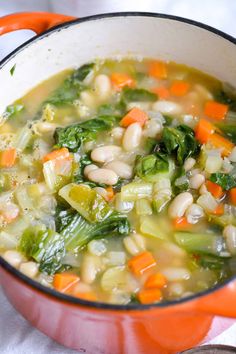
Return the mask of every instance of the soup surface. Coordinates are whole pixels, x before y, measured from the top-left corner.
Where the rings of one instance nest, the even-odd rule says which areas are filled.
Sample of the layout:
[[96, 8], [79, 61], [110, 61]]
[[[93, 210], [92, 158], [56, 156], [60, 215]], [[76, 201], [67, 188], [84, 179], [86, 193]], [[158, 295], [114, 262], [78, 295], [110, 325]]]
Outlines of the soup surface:
[[76, 70], [63, 72], [36, 87], [24, 97], [7, 108], [1, 118], [0, 139], [0, 254], [12, 265], [28, 276], [47, 286], [69, 295], [88, 300], [120, 304], [137, 303], [145, 304], [178, 299], [210, 288], [236, 273], [236, 146], [236, 102], [233, 88], [196, 70], [177, 64], [148, 59], [138, 60], [124, 59], [120, 61], [108, 60], [85, 64]]

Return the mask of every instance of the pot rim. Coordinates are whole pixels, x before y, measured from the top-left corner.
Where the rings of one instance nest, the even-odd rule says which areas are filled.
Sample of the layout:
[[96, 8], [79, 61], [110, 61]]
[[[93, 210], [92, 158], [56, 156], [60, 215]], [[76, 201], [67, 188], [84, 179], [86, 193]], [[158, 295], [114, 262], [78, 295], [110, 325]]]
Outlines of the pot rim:
[[[127, 311], [142, 311], [150, 309], [161, 309], [176, 305], [180, 305], [184, 303], [189, 302], [210, 294], [217, 290], [221, 289], [232, 281], [236, 279], [236, 275], [211, 288], [196, 294], [176, 300], [160, 303], [143, 305], [145, 304], [131, 304], [123, 305], [103, 303], [101, 302], [89, 301], [77, 298], [58, 292], [53, 289], [45, 287], [38, 282], [28, 277], [12, 266], [0, 256], [0, 265], [6, 272], [11, 274], [21, 282], [39, 292], [42, 294], [59, 301], [67, 303], [69, 305], [79, 305], [83, 307], [87, 307], [98, 310], [110, 310], [126, 312]], [[171, 20], [188, 24], [212, 33], [236, 45], [236, 38], [222, 31], [210, 26], [197, 21], [173, 15], [150, 12], [142, 12], [136, 11], [134, 12], [118, 12], [101, 14], [83, 17], [83, 18], [74, 20], [60, 24], [51, 28], [39, 35], [36, 35], [19, 46], [4, 58], [0, 62], [0, 69], [19, 53], [33, 43], [46, 37], [53, 33], [65, 28], [85, 22], [103, 19], [105, 18], [122, 17], [150, 17]]]

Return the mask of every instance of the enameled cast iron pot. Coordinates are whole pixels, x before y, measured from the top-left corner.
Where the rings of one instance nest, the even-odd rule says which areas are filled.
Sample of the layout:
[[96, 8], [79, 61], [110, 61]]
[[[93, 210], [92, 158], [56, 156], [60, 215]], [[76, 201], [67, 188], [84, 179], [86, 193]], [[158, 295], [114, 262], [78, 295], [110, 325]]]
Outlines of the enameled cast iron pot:
[[[0, 34], [20, 29], [31, 29], [38, 35], [18, 48], [0, 63], [0, 113], [8, 105], [42, 81], [64, 69], [78, 66], [99, 57], [109, 57], [119, 55], [139, 55], [170, 60], [198, 68], [222, 80], [236, 85], [236, 39], [207, 26], [188, 20], [171, 16], [147, 13], [120, 13], [94, 16], [76, 20], [67, 16], [43, 13], [21, 13], [0, 18]], [[89, 302], [61, 294], [46, 288], [25, 276], [7, 263], [0, 256], [0, 282], [5, 293], [12, 305], [34, 326], [63, 345], [91, 354], [137, 354], [141, 353], [158, 354], [174, 353], [194, 346], [202, 340], [210, 328], [214, 315], [236, 317], [236, 281], [235, 277], [214, 288], [194, 296], [165, 304], [147, 305], [130, 305], [124, 306]], [[10, 73], [10, 69], [16, 64], [13, 77]]]

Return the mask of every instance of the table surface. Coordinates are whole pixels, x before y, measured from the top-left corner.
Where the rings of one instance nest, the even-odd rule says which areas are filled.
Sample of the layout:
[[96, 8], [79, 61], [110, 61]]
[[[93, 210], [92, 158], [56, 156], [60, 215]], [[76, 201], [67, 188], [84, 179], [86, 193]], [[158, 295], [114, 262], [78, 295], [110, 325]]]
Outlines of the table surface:
[[[13, 12], [24, 11], [51, 11], [81, 17], [98, 13], [121, 11], [145, 11], [165, 13], [171, 14], [193, 19], [207, 24], [217, 28], [230, 34], [236, 36], [235, 16], [236, 14], [236, 0], [205, 0], [204, 2], [193, 0], [88, 0], [42, 0], [38, 1], [26, 0], [14, 0], [6, 1], [0, 0], [0, 16]], [[57, 344], [35, 329], [15, 311], [7, 301], [0, 289], [0, 354], [54, 354], [72, 354], [78, 352], [67, 349]], [[236, 324], [235, 320], [215, 318], [212, 328], [204, 342], [210, 344], [226, 344], [236, 346]], [[20, 32], [8, 34], [0, 38], [0, 59], [23, 42], [32, 36], [32, 33], [28, 31], [18, 31]]]

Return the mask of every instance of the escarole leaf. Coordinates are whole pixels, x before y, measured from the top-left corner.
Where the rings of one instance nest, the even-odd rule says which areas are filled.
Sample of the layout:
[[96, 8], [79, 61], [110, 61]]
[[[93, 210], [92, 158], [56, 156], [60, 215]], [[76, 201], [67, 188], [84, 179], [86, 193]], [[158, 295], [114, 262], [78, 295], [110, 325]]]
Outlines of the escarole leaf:
[[122, 91], [122, 99], [126, 102], [124, 103], [133, 102], [153, 102], [157, 101], [157, 95], [145, 89], [139, 88], [134, 88], [136, 89], [125, 87]]
[[56, 214], [56, 224], [57, 230], [65, 239], [65, 246], [67, 251], [77, 251], [87, 245], [90, 241], [94, 239], [110, 237], [122, 235], [128, 235], [130, 232], [130, 225], [127, 216], [123, 215], [120, 213], [113, 211], [111, 215], [101, 222], [95, 223], [90, 223], [73, 209], [63, 210], [58, 209], [58, 211]]
[[153, 182], [157, 181], [160, 177], [160, 176], [167, 175], [171, 174], [172, 170], [171, 162], [169, 160], [166, 155], [162, 154], [158, 153], [160, 154], [152, 154], [145, 156], [137, 156], [136, 160], [135, 171], [136, 175], [144, 180], [144, 181], [149, 182]]
[[[214, 96], [215, 100], [221, 103], [225, 104], [229, 106], [229, 110], [236, 112], [236, 96], [235, 92], [228, 92], [227, 93], [225, 89], [222, 88], [222, 89], [216, 92]], [[228, 91], [229, 91], [229, 89], [227, 90]]]
[[229, 190], [232, 188], [236, 187], [236, 177], [232, 175], [218, 172], [219, 173], [214, 173], [210, 176], [209, 180], [221, 186], [223, 190]]
[[81, 146], [82, 142], [89, 141], [95, 139], [98, 132], [109, 130], [117, 123], [119, 119], [115, 116], [99, 116], [99, 117], [92, 119], [76, 124], [71, 125], [64, 128], [59, 127], [55, 129], [54, 137], [57, 148], [66, 147], [72, 152], [77, 152]]
[[39, 265], [39, 270], [47, 274], [53, 274], [57, 272], [61, 269], [62, 265], [61, 261], [65, 255], [65, 251], [64, 236], [54, 231], [49, 229], [45, 230], [40, 229], [36, 227], [30, 227], [24, 231], [19, 244], [19, 249], [27, 258], [31, 258], [36, 261]]
[[180, 125], [175, 128], [173, 127], [164, 127], [163, 132], [162, 139], [162, 143], [169, 154], [176, 154], [177, 162], [181, 165], [183, 164], [185, 159], [198, 153], [199, 149], [199, 145], [195, 138], [194, 133], [192, 129], [185, 125]]
[[44, 102], [44, 104], [50, 103], [51, 104], [58, 106], [58, 105], [69, 104], [73, 103], [74, 100], [78, 98], [80, 93], [85, 87], [84, 83], [83, 82], [93, 69], [95, 65], [94, 63], [91, 63], [83, 65], [81, 67], [77, 69], [67, 78], [65, 80], [59, 88], [54, 91], [47, 101]]
[[3, 118], [6, 120], [10, 118], [12, 118], [16, 116], [25, 109], [24, 105], [18, 102], [8, 106], [7, 107], [4, 113], [3, 114]]

